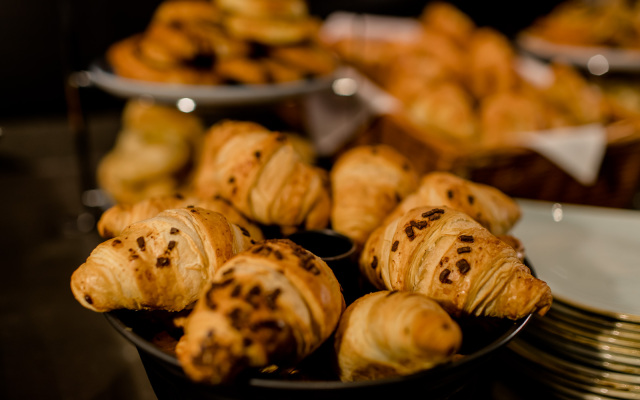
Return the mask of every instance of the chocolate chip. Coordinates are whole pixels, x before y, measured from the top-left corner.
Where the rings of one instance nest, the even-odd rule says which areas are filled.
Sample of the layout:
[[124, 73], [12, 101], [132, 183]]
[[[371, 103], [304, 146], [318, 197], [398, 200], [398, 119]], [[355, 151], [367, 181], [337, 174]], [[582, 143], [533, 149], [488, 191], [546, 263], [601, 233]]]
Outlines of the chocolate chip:
[[458, 267], [460, 274], [464, 275], [469, 272], [470, 268], [470, 265], [467, 260], [463, 259], [460, 260], [456, 262], [456, 266]]
[[413, 230], [413, 226], [410, 225], [405, 228], [405, 232], [409, 240], [413, 240], [415, 237], [414, 231]]
[[170, 266], [170, 258], [166, 257], [159, 257], [157, 258], [156, 267], [161, 268]]
[[399, 241], [396, 240], [392, 245], [391, 250], [393, 252], [395, 252], [397, 249], [399, 245]]
[[453, 282], [449, 279], [448, 278], [451, 272], [449, 269], [445, 269], [440, 273], [439, 278], [440, 282], [447, 284], [449, 284]]
[[373, 256], [373, 258], [371, 264], [371, 268], [374, 269], [378, 266], [378, 261], [377, 256]]
[[170, 234], [172, 235], [176, 234], [180, 232], [178, 228], [172, 227], [170, 230]]
[[464, 242], [473, 243], [474, 241], [474, 240], [473, 236], [469, 235], [460, 235], [459, 238], [460, 241]]
[[457, 249], [457, 252], [458, 254], [469, 253], [471, 252], [471, 247], [467, 246], [463, 247], [461, 247]]
[[141, 236], [136, 239], [137, 244], [141, 251], [145, 251], [145, 242], [144, 237]]

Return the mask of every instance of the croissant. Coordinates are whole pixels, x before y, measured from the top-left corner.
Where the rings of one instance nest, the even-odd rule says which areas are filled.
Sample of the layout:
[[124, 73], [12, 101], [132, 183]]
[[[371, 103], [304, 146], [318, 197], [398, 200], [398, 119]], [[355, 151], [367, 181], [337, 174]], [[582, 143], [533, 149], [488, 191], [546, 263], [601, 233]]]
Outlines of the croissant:
[[254, 240], [259, 241], [263, 239], [263, 234], [259, 227], [247, 219], [226, 201], [218, 197], [208, 198], [200, 198], [193, 196], [184, 196], [180, 194], [175, 194], [148, 198], [132, 204], [118, 204], [111, 207], [102, 214], [97, 224], [98, 233], [104, 238], [110, 238], [119, 235], [125, 227], [132, 223], [153, 217], [165, 210], [188, 207], [199, 207], [218, 212], [226, 217], [228, 221], [248, 231]]
[[215, 187], [220, 196], [228, 200], [242, 213], [248, 218], [264, 225], [275, 225], [293, 230], [300, 225], [308, 229], [321, 229], [328, 225], [330, 210], [330, 201], [327, 172], [303, 162], [287, 135], [270, 131], [258, 124], [248, 122], [224, 121], [213, 126], [206, 134], [202, 160], [196, 170], [193, 184], [195, 193], [200, 196]]
[[474, 182], [457, 176], [451, 173], [440, 171], [428, 173], [421, 178], [418, 188], [415, 192], [407, 196], [385, 220], [386, 223], [404, 214], [413, 208], [421, 206], [439, 206], [444, 205], [466, 213], [490, 231], [495, 235], [506, 235], [521, 217], [521, 209], [516, 201], [498, 189], [488, 185]]
[[311, 353], [333, 333], [345, 306], [339, 283], [326, 263], [316, 256], [287, 239], [271, 239], [256, 245], [232, 258], [217, 271], [211, 282], [204, 290], [184, 326], [184, 333], [176, 347], [176, 354], [186, 374], [194, 381], [215, 384], [233, 381], [243, 370], [259, 368], [275, 364], [280, 365], [293, 364]]
[[335, 163], [330, 174], [333, 199], [331, 213], [331, 223], [334, 230], [349, 237], [362, 247], [368, 236], [398, 204], [402, 199], [417, 188], [418, 178], [417, 173], [407, 158], [389, 146], [383, 145], [362, 145], [351, 149], [342, 154]]
[[334, 345], [336, 353], [339, 377], [343, 381], [354, 381], [378, 379], [392, 376], [405, 375], [431, 368], [450, 360], [462, 345], [462, 331], [458, 325], [443, 308], [423, 294], [417, 293], [393, 291], [378, 291], [366, 295], [358, 299], [345, 310], [337, 328]]
[[164, 211], [155, 217], [129, 225], [121, 234], [98, 245], [83, 264], [71, 276], [71, 289], [77, 301], [86, 308], [99, 312], [104, 312], [122, 308], [137, 310], [141, 309], [179, 311], [192, 306], [202, 288], [211, 277], [217, 268], [233, 255], [247, 248], [254, 242], [248, 231], [228, 222], [221, 214], [200, 208], [183, 208]]
[[375, 230], [369, 238], [361, 255], [359, 262], [361, 273], [374, 285], [381, 289], [413, 291], [425, 294], [436, 301], [451, 314], [457, 316], [463, 315], [484, 316], [518, 319], [535, 312], [543, 316], [552, 304], [551, 290], [545, 282], [534, 277], [528, 267], [519, 260], [516, 250], [492, 234], [466, 214], [442, 205], [438, 208], [430, 207], [420, 207], [412, 209], [404, 215]]

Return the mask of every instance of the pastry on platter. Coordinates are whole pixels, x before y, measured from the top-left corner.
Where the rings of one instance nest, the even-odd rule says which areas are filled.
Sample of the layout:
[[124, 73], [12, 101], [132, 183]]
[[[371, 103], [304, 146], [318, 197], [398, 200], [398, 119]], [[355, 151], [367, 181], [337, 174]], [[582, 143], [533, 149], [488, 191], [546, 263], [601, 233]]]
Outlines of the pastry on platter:
[[495, 236], [466, 214], [445, 206], [425, 206], [415, 208], [375, 230], [369, 238], [361, 255], [359, 264], [361, 272], [370, 282], [380, 289], [409, 291], [422, 293], [435, 300], [452, 315], [483, 316], [514, 319], [520, 319], [532, 313], [544, 315], [551, 306], [552, 300], [551, 290], [545, 282], [534, 277], [528, 267], [519, 259], [515, 249]]
[[384, 219], [398, 204], [405, 197], [416, 189], [418, 181], [418, 175], [408, 159], [390, 146], [382, 145], [366, 145], [352, 148], [339, 156], [334, 164], [330, 174], [332, 193], [331, 225], [334, 230], [345, 235], [350, 238], [359, 246], [363, 246], [370, 233], [381, 224]]
[[193, 311], [186, 320], [184, 332], [176, 348], [177, 357], [187, 376], [194, 381], [215, 384], [231, 382], [244, 371], [250, 369], [260, 369], [270, 365], [287, 366], [294, 365], [317, 349], [333, 333], [345, 306], [339, 283], [332, 271], [323, 260], [287, 239], [272, 239], [258, 244], [235, 256], [218, 269], [210, 283], [204, 289]]
[[104, 312], [120, 309], [180, 311], [193, 306], [203, 288], [221, 265], [235, 254], [249, 247], [254, 241], [247, 230], [231, 223], [220, 214], [199, 207], [166, 210], [152, 218], [131, 224], [117, 236], [98, 245], [83, 264], [74, 271], [71, 278], [71, 288], [75, 298], [83, 306], [93, 311]]
[[377, 379], [409, 374], [428, 369], [451, 360], [463, 343], [462, 331], [456, 322], [434, 301], [421, 293], [382, 290], [364, 295], [351, 304], [344, 312], [337, 329], [334, 343], [340, 380], [345, 382]]

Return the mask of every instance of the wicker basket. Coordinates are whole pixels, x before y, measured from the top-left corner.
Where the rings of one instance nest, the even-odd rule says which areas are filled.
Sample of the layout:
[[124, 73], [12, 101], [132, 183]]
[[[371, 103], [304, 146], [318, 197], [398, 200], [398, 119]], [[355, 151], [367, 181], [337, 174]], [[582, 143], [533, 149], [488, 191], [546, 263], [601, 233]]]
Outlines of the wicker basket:
[[427, 136], [401, 117], [394, 115], [386, 115], [378, 118], [357, 135], [351, 145], [381, 143], [391, 145], [410, 158], [421, 173], [437, 170], [449, 171], [471, 180], [493, 186], [514, 197], [619, 208], [632, 208], [634, 196], [640, 187], [640, 126], [639, 122], [620, 121], [606, 127], [608, 143], [597, 181], [591, 186], [583, 185], [546, 158], [531, 150], [520, 148], [504, 148], [489, 150], [477, 150], [449, 142], [440, 138]]

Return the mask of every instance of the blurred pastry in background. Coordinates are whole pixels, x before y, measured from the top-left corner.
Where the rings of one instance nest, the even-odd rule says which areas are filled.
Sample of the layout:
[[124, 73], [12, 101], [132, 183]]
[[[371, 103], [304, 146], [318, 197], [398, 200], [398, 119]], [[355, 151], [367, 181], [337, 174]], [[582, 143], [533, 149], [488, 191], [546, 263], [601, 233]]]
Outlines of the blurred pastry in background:
[[435, 135], [465, 140], [470, 140], [477, 136], [477, 130], [476, 117], [474, 109], [474, 100], [461, 86], [452, 82], [443, 82], [433, 85], [414, 97], [406, 106], [406, 112], [411, 121], [421, 128]]
[[151, 103], [141, 100], [133, 99], [126, 104], [122, 117], [122, 126], [113, 147], [100, 161], [97, 168], [97, 183], [111, 198], [116, 203], [130, 204], [154, 196], [175, 194], [185, 184], [198, 155], [197, 149], [204, 134], [202, 123], [196, 116], [183, 113], [172, 107]]
[[257, 84], [290, 82], [331, 74], [337, 65], [334, 55], [319, 43], [317, 36], [320, 21], [309, 14], [305, 0], [240, 0], [236, 1], [196, 0], [165, 0], [156, 9], [146, 29], [142, 32], [112, 44], [107, 51], [106, 57], [115, 74], [127, 78], [156, 82], [211, 85], [224, 84]]
[[542, 66], [551, 78], [541, 83], [522, 73], [521, 59], [511, 41], [495, 28], [478, 26], [465, 14], [450, 3], [435, 2], [428, 4], [416, 19], [421, 30], [416, 40], [372, 39], [356, 36], [339, 39], [332, 46], [345, 63], [350, 63], [380, 87], [400, 101], [402, 107], [391, 116], [411, 128], [412, 137], [431, 142], [447, 142], [459, 148], [475, 149], [519, 146], [525, 136], [520, 133], [595, 123], [608, 124], [618, 115], [625, 115], [627, 111], [573, 66], [556, 62]]
[[640, 49], [640, 3], [623, 0], [591, 1], [570, 0], [561, 3], [548, 14], [537, 19], [529, 28], [525, 29], [523, 33], [544, 39], [550, 42], [578, 46], [604, 46], [617, 48]]

